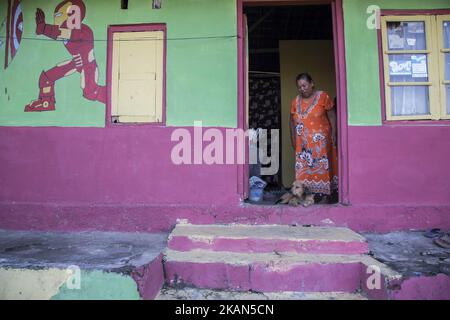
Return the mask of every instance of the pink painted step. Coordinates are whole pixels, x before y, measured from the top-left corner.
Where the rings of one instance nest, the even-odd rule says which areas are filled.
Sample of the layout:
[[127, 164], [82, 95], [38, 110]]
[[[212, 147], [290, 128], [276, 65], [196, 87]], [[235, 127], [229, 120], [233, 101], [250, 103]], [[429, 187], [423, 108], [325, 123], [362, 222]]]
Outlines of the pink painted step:
[[361, 255], [311, 254], [285, 253], [280, 255], [275, 253], [245, 253], [215, 252], [207, 250], [194, 250], [187, 252], [175, 251], [170, 249], [166, 252], [165, 265], [166, 281], [169, 286], [187, 285], [199, 288], [244, 291], [252, 290], [262, 292], [281, 292], [286, 291], [309, 292], [354, 292], [360, 288], [361, 274], [361, 264], [365, 257]]
[[367, 242], [362, 236], [347, 228], [313, 227], [302, 227], [275, 225], [202, 225], [178, 224], [169, 237], [168, 248], [184, 252], [197, 249], [202, 249], [215, 251], [263, 253], [276, 252], [317, 253], [330, 254], [363, 254], [369, 251]]

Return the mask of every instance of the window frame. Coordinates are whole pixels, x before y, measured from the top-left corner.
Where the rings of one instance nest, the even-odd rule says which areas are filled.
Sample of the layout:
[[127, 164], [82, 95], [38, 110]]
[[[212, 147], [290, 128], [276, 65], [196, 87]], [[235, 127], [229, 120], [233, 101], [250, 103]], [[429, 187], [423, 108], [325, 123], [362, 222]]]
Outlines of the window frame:
[[[152, 23], [148, 24], [112, 25], [108, 26], [107, 49], [107, 84], [108, 96], [106, 108], [105, 123], [105, 127], [126, 126], [166, 126], [166, 77], [167, 73], [166, 69], [167, 49], [167, 25], [164, 23]], [[112, 100], [113, 60], [113, 44], [114, 34], [120, 32], [150, 32], [153, 31], [163, 31], [163, 51], [162, 55], [163, 60], [162, 73], [162, 118], [160, 122], [113, 122], [112, 115]]]
[[[450, 21], [450, 13], [445, 15], [436, 15], [437, 27], [439, 63], [440, 66], [445, 66], [445, 55], [446, 53], [450, 54], [450, 48], [445, 49], [443, 26], [444, 21]], [[450, 112], [447, 114], [447, 105], [449, 99], [450, 101], [450, 96], [447, 96], [446, 85], [450, 86], [450, 80], [445, 80], [445, 68], [440, 68], [440, 85], [441, 91], [440, 89], [441, 95], [441, 118], [443, 119], [450, 120]]]
[[[450, 114], [447, 114], [446, 105], [445, 86], [442, 82], [443, 78], [443, 68], [439, 68], [443, 63], [445, 56], [441, 50], [444, 46], [442, 25], [438, 21], [444, 21], [450, 18], [450, 10], [444, 9], [437, 10], [382, 10], [380, 16], [381, 16], [380, 27], [378, 31], [379, 60], [382, 109], [382, 119], [383, 123], [417, 123], [428, 124], [450, 120]], [[429, 96], [430, 114], [426, 115], [398, 116], [393, 116], [391, 106], [391, 87], [396, 86], [402, 86], [401, 82], [397, 85], [390, 85], [389, 64], [388, 66], [389, 56], [391, 53], [398, 54], [426, 54], [428, 62], [428, 82], [404, 83], [408, 85], [429, 85]], [[427, 50], [388, 50], [387, 22], [392, 22], [415, 21], [421, 21], [425, 23]]]

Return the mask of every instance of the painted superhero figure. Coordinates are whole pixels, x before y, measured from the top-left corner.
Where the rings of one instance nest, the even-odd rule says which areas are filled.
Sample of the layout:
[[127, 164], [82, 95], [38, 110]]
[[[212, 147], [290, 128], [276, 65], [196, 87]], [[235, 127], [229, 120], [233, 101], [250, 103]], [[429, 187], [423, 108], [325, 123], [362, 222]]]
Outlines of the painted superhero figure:
[[36, 12], [36, 34], [45, 36], [55, 40], [63, 40], [64, 45], [73, 58], [61, 63], [49, 70], [41, 73], [39, 81], [39, 88], [40, 90], [38, 99], [25, 106], [25, 112], [44, 111], [51, 111], [55, 110], [55, 82], [64, 77], [71, 75], [76, 72], [81, 73], [81, 87], [85, 98], [92, 101], [98, 101], [102, 103], [106, 103], [106, 87], [98, 85], [98, 69], [94, 53], [94, 38], [92, 30], [86, 25], [82, 23], [86, 14], [86, 7], [82, 0], [67, 0], [62, 2], [55, 8], [54, 15], [54, 24], [47, 24], [45, 20], [45, 14], [39, 7]]

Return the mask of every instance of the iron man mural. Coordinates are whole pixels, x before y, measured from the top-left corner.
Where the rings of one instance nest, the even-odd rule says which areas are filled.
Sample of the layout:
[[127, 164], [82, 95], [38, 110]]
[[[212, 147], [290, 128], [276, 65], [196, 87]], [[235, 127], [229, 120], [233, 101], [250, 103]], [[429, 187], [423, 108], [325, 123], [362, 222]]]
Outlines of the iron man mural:
[[54, 40], [63, 40], [64, 45], [72, 58], [59, 64], [47, 71], [42, 72], [39, 79], [39, 95], [38, 99], [25, 106], [25, 112], [54, 111], [56, 102], [55, 95], [55, 82], [62, 78], [69, 76], [77, 72], [81, 74], [81, 87], [85, 98], [92, 101], [98, 101], [105, 104], [107, 95], [105, 86], [98, 85], [98, 69], [94, 53], [94, 38], [92, 30], [85, 24], [82, 23], [86, 15], [86, 7], [82, 0], [65, 0], [56, 6], [54, 13], [54, 24], [47, 24], [44, 12], [38, 8], [36, 12], [36, 34], [44, 36]]

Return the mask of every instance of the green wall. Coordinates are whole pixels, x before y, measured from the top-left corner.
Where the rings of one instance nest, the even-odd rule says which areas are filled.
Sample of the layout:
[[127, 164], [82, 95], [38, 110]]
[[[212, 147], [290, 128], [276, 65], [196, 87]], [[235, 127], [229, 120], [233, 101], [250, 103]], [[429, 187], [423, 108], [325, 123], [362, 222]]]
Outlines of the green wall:
[[[168, 31], [167, 54], [167, 126], [192, 126], [195, 120], [201, 120], [205, 126], [214, 126], [235, 127], [237, 123], [237, 42], [235, 37], [223, 38], [219, 37], [236, 35], [236, 6], [234, 0], [163, 0], [163, 9], [153, 10], [151, 6], [152, 0], [130, 0], [128, 10], [120, 10], [120, 0], [84, 0], [87, 7], [87, 16], [84, 23], [93, 29], [95, 38], [95, 53], [100, 73], [99, 84], [104, 86], [106, 75], [106, 48], [107, 26], [113, 24], [166, 23]], [[0, 48], [0, 126], [88, 126], [103, 127], [105, 123], [105, 105], [83, 99], [80, 84], [80, 75], [77, 73], [58, 81], [56, 85], [56, 112], [26, 113], [22, 110], [26, 104], [37, 98], [39, 73], [71, 58], [62, 43], [35, 35], [35, 11], [37, 7], [44, 9], [48, 23], [52, 21], [52, 12], [60, 0], [21, 0], [24, 13], [24, 38], [19, 51], [8, 70], [3, 69], [5, 47]], [[0, 1], [0, 23], [4, 20], [8, 1]], [[217, 37], [211, 39], [181, 39], [179, 38]], [[5, 28], [0, 31], [0, 37], [5, 38]]]
[[376, 29], [372, 30], [368, 29], [366, 23], [369, 16], [366, 9], [371, 5], [377, 5], [382, 9], [435, 9], [450, 8], [450, 1], [448, 0], [374, 0], [344, 0], [345, 43], [346, 47], [347, 73], [348, 99], [348, 113], [349, 125], [381, 125], [381, 106], [377, 33]]

